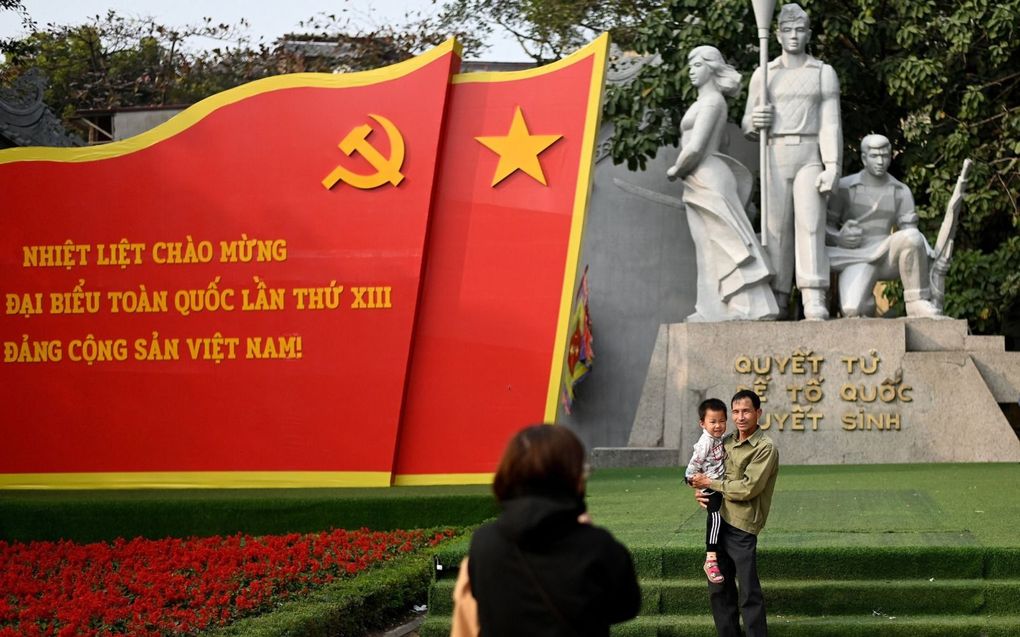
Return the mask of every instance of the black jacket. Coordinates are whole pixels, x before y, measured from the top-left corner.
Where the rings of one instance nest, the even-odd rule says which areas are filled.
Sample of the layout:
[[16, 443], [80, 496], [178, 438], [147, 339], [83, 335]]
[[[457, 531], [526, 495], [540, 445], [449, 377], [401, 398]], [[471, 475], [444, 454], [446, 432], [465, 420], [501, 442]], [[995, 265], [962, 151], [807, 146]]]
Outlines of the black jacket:
[[609, 625], [635, 617], [640, 609], [640, 591], [629, 551], [604, 529], [576, 522], [584, 507], [578, 498], [524, 496], [505, 501], [502, 515], [497, 520], [478, 529], [472, 537], [468, 567], [472, 591], [477, 603], [482, 637], [596, 637], [609, 635]]

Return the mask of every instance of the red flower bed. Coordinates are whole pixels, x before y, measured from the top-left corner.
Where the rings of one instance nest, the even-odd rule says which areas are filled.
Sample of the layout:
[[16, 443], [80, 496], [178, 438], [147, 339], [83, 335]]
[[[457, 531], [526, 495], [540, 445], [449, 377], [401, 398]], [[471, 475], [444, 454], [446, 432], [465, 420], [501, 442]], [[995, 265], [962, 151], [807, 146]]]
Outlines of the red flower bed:
[[451, 530], [429, 535], [422, 531], [375, 532], [364, 529], [356, 531], [337, 530], [314, 534], [254, 537], [242, 535], [206, 538], [116, 541], [112, 543], [77, 544], [70, 542], [0, 543], [0, 637], [106, 635], [159, 636], [193, 633], [271, 608], [276, 603], [334, 580], [360, 572], [371, 564], [436, 543], [455, 533]]

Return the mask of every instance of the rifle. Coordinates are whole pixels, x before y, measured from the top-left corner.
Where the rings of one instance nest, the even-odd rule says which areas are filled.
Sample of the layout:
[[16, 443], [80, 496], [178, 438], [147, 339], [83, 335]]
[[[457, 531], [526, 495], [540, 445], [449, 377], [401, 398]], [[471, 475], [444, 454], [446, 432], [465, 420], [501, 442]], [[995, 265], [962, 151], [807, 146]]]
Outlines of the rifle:
[[973, 162], [969, 159], [965, 159], [953, 193], [946, 207], [946, 213], [934, 249], [935, 257], [930, 270], [932, 302], [940, 312], [944, 309], [945, 282], [954, 248], [954, 242], [967, 183], [969, 172]]

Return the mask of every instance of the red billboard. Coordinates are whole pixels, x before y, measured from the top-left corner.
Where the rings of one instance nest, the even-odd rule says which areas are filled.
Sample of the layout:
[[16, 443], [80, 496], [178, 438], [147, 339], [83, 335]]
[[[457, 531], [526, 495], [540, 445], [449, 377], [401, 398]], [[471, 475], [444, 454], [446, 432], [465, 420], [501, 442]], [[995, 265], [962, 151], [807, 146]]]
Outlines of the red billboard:
[[[486, 480], [509, 433], [528, 422], [553, 419], [590, 173], [606, 43], [604, 38], [566, 61], [524, 74], [456, 75], [459, 54], [452, 42], [404, 63], [366, 73], [286, 75], [262, 80], [213, 96], [144, 135], [96, 148], [0, 150], [0, 273], [2, 362], [0, 370], [0, 488], [339, 486], [389, 485], [403, 473], [408, 483]], [[482, 431], [463, 418], [481, 408]]]
[[602, 86], [604, 54], [593, 46], [552, 65], [518, 73], [465, 74], [454, 77], [449, 106], [450, 111], [430, 230], [428, 260], [396, 465], [398, 484], [474, 481], [488, 479], [510, 435], [526, 424], [553, 422], [560, 393], [566, 337], [588, 193]]

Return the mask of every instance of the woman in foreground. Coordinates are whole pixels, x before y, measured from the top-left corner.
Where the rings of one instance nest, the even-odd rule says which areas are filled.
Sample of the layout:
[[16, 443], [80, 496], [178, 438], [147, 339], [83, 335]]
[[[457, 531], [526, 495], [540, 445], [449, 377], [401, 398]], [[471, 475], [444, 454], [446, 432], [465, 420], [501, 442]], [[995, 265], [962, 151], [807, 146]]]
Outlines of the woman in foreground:
[[463, 565], [454, 600], [468, 588], [477, 602], [477, 620], [483, 637], [518, 636], [608, 636], [610, 625], [635, 617], [640, 609], [640, 592], [630, 554], [608, 531], [591, 525], [585, 509], [585, 453], [581, 441], [568, 429], [561, 426], [537, 425], [526, 428], [513, 437], [506, 448], [494, 479], [493, 490], [503, 509], [497, 520], [481, 527], [473, 534], [467, 564]]

